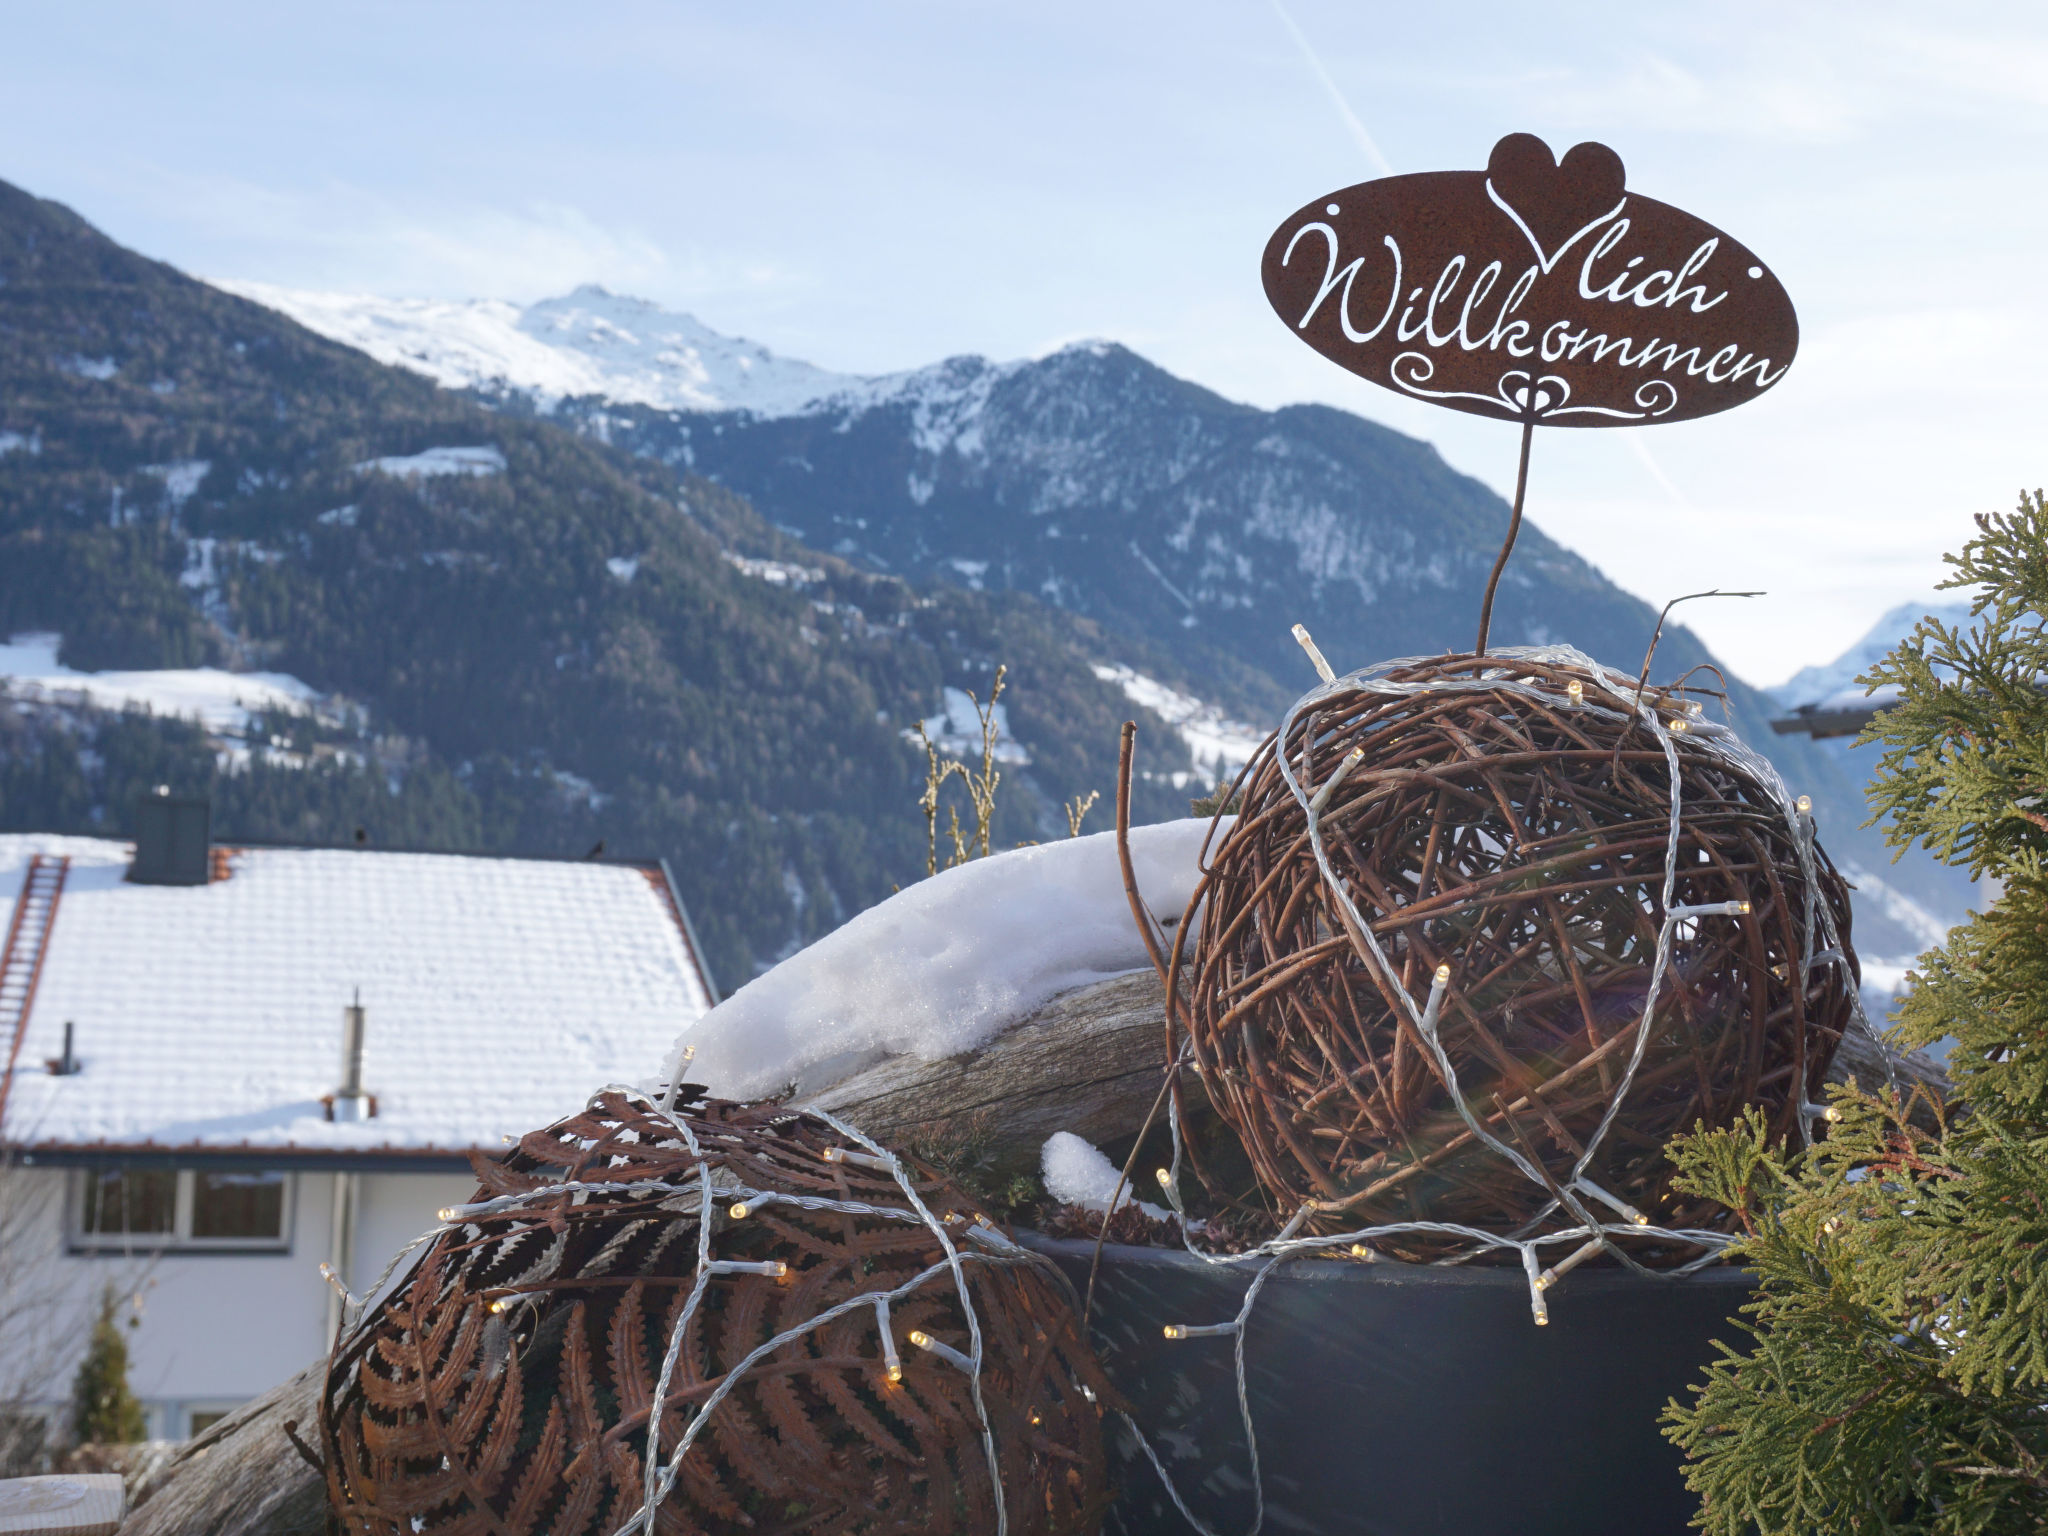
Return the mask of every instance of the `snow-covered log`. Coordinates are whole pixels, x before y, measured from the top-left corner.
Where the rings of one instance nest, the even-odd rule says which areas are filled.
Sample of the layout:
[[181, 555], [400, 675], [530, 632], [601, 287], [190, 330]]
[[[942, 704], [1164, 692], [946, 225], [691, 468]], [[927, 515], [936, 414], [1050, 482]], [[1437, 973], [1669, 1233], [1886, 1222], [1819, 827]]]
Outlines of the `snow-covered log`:
[[[1164, 1060], [1163, 995], [1131, 911], [1113, 833], [1016, 849], [952, 869], [900, 891], [748, 984], [685, 1031], [666, 1069], [728, 1098], [782, 1097], [842, 1114], [871, 1133], [908, 1141], [947, 1122], [979, 1121], [981, 1136], [1033, 1150], [1058, 1129], [1102, 1140], [1135, 1130], [1156, 1093]], [[1197, 883], [1207, 819], [1134, 828], [1129, 839], [1138, 891], [1164, 930], [1172, 930]]]
[[826, 1109], [884, 1140], [910, 1145], [954, 1127], [974, 1126], [990, 1147], [1035, 1154], [1050, 1135], [1067, 1130], [1099, 1143], [1137, 1132], [1160, 1087], [1165, 1055], [1163, 989], [1154, 971], [1134, 972], [1064, 992], [979, 1047], [953, 1057], [933, 1061], [909, 1054], [890, 1057], [797, 1100], [804, 1106]]

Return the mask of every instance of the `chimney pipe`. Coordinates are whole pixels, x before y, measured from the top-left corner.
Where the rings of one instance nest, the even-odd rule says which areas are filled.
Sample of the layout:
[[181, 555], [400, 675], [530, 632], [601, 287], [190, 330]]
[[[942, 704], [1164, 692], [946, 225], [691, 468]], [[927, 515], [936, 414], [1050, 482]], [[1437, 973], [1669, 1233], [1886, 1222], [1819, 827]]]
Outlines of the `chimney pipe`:
[[373, 1111], [362, 1086], [362, 1075], [366, 1013], [357, 990], [354, 1003], [344, 1008], [343, 1035], [343, 1066], [341, 1086], [334, 1096], [332, 1118], [337, 1121], [356, 1121], [368, 1118]]
[[64, 1025], [63, 1048], [60, 1057], [48, 1060], [46, 1066], [51, 1075], [74, 1075], [82, 1069], [74, 1050], [74, 1021], [67, 1020]]
[[178, 886], [207, 885], [211, 877], [211, 832], [210, 803], [205, 797], [173, 796], [166, 785], [158, 785], [154, 793], [142, 796], [135, 804], [135, 854], [126, 878], [133, 883]]

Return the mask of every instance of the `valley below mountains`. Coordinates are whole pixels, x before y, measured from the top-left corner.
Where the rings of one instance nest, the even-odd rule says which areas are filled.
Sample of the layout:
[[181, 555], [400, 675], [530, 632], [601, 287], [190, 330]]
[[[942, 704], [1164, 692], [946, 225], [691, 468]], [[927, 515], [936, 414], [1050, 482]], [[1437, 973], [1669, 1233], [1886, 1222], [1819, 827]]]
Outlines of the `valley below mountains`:
[[[924, 758], [914, 727], [979, 760], [970, 704], [1007, 665], [995, 846], [1067, 834], [1066, 802], [1113, 790], [1118, 722], [1140, 721], [1140, 820], [1181, 815], [1313, 678], [1288, 629], [1305, 623], [1337, 666], [1466, 647], [1508, 508], [1423, 443], [1326, 406], [1265, 411], [1228, 401], [1107, 342], [1009, 364], [962, 357], [893, 377], [838, 376], [595, 288], [537, 305], [424, 303], [206, 284], [118, 246], [65, 209], [0, 183], [0, 637], [52, 634], [74, 689], [16, 696], [0, 717], [0, 827], [123, 830], [134, 793], [159, 782], [212, 794], [221, 837], [667, 857], [724, 986], [732, 986], [925, 871]], [[1815, 802], [1825, 841], [1859, 887], [1856, 938], [1874, 968], [1894, 970], [1960, 916], [1968, 887], [1918, 852], [1895, 865], [1865, 818], [1856, 758], [1768, 728], [1778, 703], [1729, 678], [1732, 722]], [[1657, 615], [1537, 529], [1526, 526], [1495, 611], [1496, 644], [1567, 642], [1633, 673]], [[235, 729], [94, 702], [91, 674], [171, 668], [270, 672], [302, 681], [318, 708], [254, 708]], [[1684, 628], [1666, 630], [1652, 675], [1670, 678], [1713, 659]]]

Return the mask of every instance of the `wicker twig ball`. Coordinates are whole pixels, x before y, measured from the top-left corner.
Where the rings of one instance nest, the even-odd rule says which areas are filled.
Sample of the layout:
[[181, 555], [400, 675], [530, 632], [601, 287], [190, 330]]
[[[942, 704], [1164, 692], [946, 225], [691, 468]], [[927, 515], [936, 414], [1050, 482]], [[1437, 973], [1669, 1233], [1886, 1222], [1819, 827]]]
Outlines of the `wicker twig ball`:
[[[1725, 1211], [1675, 1194], [1662, 1147], [1674, 1132], [1760, 1106], [1778, 1134], [1794, 1138], [1857, 1001], [1847, 889], [1773, 769], [1677, 693], [1650, 690], [1563, 647], [1397, 662], [1334, 681], [1303, 697], [1244, 775], [1239, 819], [1220, 837], [1191, 908], [1200, 935], [1186, 960], [1189, 1043], [1211, 1100], [1242, 1140], [1262, 1184], [1285, 1215], [1312, 1201], [1309, 1230], [1332, 1232], [1429, 1220], [1517, 1238], [1596, 1222], [1651, 1229], [1619, 1248], [1651, 1267], [1687, 1262], [1701, 1249], [1651, 1235], [1661, 1228], [1725, 1229]], [[1394, 1257], [1423, 1260], [1477, 1250], [1454, 1233], [1409, 1230], [1372, 1245]]]
[[[1012, 1244], [954, 1187], [903, 1162], [913, 1201], [885, 1153], [815, 1117], [775, 1107], [697, 1101], [674, 1114], [626, 1091], [606, 1091], [585, 1112], [525, 1138], [503, 1164], [483, 1164], [476, 1201], [454, 1210], [409, 1275], [342, 1336], [329, 1369], [322, 1414], [331, 1504], [343, 1530], [371, 1536], [608, 1536], [612, 1533], [986, 1533], [998, 1530], [998, 1501], [1010, 1533], [1095, 1532], [1106, 1500], [1101, 1414], [1110, 1396], [1057, 1271]], [[659, 1402], [658, 1457], [647, 1467], [648, 1426]]]

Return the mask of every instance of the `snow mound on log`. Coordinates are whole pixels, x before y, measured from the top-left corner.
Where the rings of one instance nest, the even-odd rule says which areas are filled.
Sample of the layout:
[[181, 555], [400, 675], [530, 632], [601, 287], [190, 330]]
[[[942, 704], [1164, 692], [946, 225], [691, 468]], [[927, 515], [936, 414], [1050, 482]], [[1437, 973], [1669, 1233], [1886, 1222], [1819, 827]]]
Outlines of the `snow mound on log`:
[[[1128, 1185], [1119, 1193], [1122, 1172], [1093, 1144], [1073, 1133], [1062, 1131], [1047, 1139], [1041, 1151], [1041, 1173], [1047, 1192], [1060, 1203], [1096, 1211], [1109, 1212], [1113, 1196], [1118, 1210], [1135, 1203]], [[1135, 1201], [1142, 1213], [1154, 1221], [1172, 1220], [1173, 1212], [1141, 1201]]]
[[[1150, 965], [1123, 889], [1114, 833], [1108, 832], [1005, 852], [947, 870], [895, 894], [747, 984], [683, 1032], [663, 1069], [674, 1082], [685, 1045], [697, 1051], [683, 1075], [722, 1097], [751, 1100], [788, 1091], [815, 1092], [884, 1058], [907, 1055], [935, 1061], [977, 1048], [1060, 993]], [[1198, 881], [1198, 855], [1211, 823], [1204, 817], [1132, 829], [1129, 840], [1139, 889], [1154, 913], [1169, 925], [1179, 917]]]

